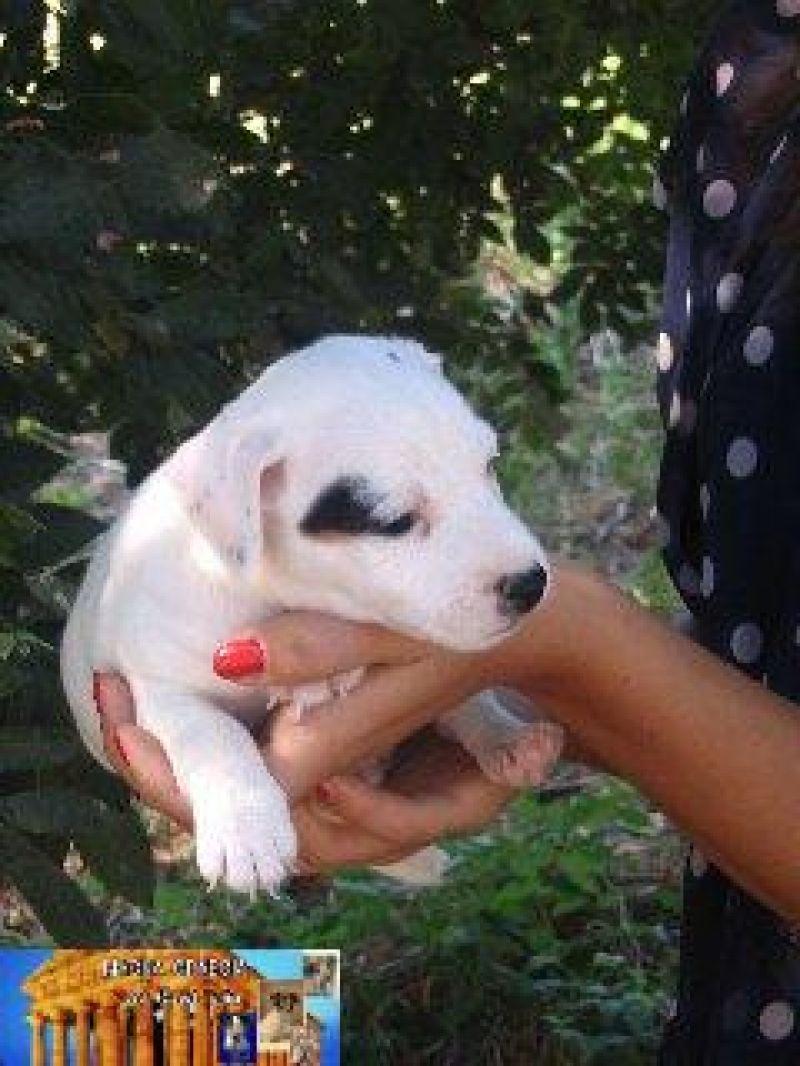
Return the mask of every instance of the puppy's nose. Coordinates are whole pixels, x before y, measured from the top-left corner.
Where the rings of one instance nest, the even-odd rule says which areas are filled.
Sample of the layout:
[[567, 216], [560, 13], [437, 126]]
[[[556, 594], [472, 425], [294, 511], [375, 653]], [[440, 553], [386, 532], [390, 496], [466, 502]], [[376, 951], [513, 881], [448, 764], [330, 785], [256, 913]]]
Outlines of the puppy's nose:
[[533, 609], [540, 601], [545, 591], [547, 583], [547, 573], [543, 567], [537, 564], [529, 570], [509, 576], [499, 581], [497, 587], [506, 611], [515, 615], [522, 615]]

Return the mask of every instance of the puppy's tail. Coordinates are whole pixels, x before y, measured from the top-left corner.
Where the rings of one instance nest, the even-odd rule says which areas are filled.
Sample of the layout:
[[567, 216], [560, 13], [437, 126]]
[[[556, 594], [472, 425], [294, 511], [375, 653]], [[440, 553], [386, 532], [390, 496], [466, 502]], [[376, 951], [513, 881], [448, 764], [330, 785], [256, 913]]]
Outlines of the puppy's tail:
[[446, 873], [450, 865], [450, 858], [443, 849], [433, 846], [428, 846], [402, 860], [390, 864], [371, 867], [376, 871], [387, 877], [413, 886], [430, 887], [442, 884]]

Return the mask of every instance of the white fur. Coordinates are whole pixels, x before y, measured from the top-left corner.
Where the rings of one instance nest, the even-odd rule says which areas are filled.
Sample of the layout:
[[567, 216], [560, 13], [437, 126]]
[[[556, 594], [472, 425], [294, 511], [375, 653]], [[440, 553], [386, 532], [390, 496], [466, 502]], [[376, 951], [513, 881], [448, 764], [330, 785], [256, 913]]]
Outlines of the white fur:
[[[296, 844], [285, 795], [266, 771], [249, 730], [265, 716], [263, 693], [220, 680], [212, 671], [212, 649], [231, 635], [284, 609], [306, 608], [385, 625], [461, 650], [480, 649], [503, 638], [511, 624], [499, 609], [495, 582], [546, 560], [537, 541], [504, 503], [486, 467], [496, 448], [495, 436], [440, 373], [435, 356], [408, 340], [356, 336], [328, 338], [277, 362], [142, 484], [94, 554], [67, 625], [62, 646], [62, 679], [82, 737], [96, 758], [107, 766], [91, 690], [93, 670], [124, 674], [133, 690], [139, 723], [159, 738], [194, 812], [198, 866], [206, 879], [243, 890], [276, 889], [294, 860]], [[417, 509], [424, 520], [403, 538], [360, 536], [326, 540], [303, 535], [297, 527], [319, 493], [339, 477], [355, 475], [378, 487], [388, 516]], [[330, 692], [327, 686], [294, 693], [298, 704], [317, 702]], [[474, 713], [468, 717], [465, 739], [476, 753], [487, 748], [485, 735], [475, 745]], [[449, 716], [449, 730], [458, 735], [458, 716]]]

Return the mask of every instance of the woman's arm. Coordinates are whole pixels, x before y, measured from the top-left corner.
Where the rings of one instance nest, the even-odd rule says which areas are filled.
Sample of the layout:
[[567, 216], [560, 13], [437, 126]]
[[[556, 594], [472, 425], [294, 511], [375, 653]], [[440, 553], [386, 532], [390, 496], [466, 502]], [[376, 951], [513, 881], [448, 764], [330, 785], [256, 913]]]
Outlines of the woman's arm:
[[[636, 784], [736, 880], [791, 920], [800, 921], [800, 723], [795, 708], [695, 646], [596, 577], [564, 564], [556, 568], [550, 592], [515, 636], [488, 652], [457, 656], [372, 626], [362, 626], [312, 615], [284, 615], [266, 624], [255, 636], [267, 648], [267, 667], [252, 683], [310, 680], [362, 664], [384, 664], [368, 674], [362, 686], [333, 705], [319, 708], [301, 723], [281, 718], [264, 748], [265, 758], [299, 804], [321, 780], [346, 771], [362, 758], [381, 753], [470, 694], [496, 685], [516, 688], [565, 726], [577, 744], [601, 764]], [[374, 839], [362, 852], [374, 861], [392, 857], [442, 836], [443, 826], [475, 826], [480, 810], [488, 820], [505, 798], [477, 774], [466, 789], [450, 786], [434, 805], [423, 791], [411, 797], [339, 780], [328, 794], [328, 804], [355, 829]], [[106, 712], [108, 750], [115, 765], [150, 803], [179, 817], [186, 816], [157, 743], [132, 724], [133, 707], [118, 683], [116, 697], [98, 702]], [[353, 860], [352, 845], [341, 828], [324, 838], [325, 867]], [[114, 739], [128, 752], [128, 767], [119, 759]]]
[[564, 725], [581, 747], [595, 753], [611, 770], [633, 782], [699, 844], [733, 878], [787, 917], [800, 921], [800, 710], [711, 656], [603, 582], [569, 567], [558, 569], [551, 594], [513, 639], [499, 651], [503, 658], [497, 669], [516, 687]]

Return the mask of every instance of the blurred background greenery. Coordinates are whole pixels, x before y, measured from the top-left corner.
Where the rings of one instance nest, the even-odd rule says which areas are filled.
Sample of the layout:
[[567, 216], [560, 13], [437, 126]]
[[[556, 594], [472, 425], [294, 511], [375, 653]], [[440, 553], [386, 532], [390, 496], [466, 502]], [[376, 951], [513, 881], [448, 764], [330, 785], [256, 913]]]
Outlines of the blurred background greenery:
[[408, 334], [445, 353], [447, 369], [503, 432], [503, 486], [553, 550], [587, 558], [655, 610], [675, 607], [657, 558], [653, 495], [660, 436], [649, 382], [665, 223], [650, 201], [655, 162], [669, 132], [695, 48], [715, 7], [709, 0], [326, 0], [4, 0], [0, 19], [0, 940], [81, 944], [141, 941], [342, 946], [346, 970], [345, 1061], [364, 1063], [649, 1063], [670, 990], [676, 934], [678, 846], [669, 826], [626, 786], [574, 771], [539, 797], [523, 797], [490, 833], [453, 846], [457, 872], [445, 890], [414, 897], [360, 873], [297, 889], [279, 905], [203, 893], [185, 858], [185, 841], [131, 807], [123, 790], [81, 753], [60, 693], [56, 659], [60, 627], [80, 573], [83, 548], [120, 504], [122, 471], [132, 485], [269, 361], [325, 332], [348, 330]]

